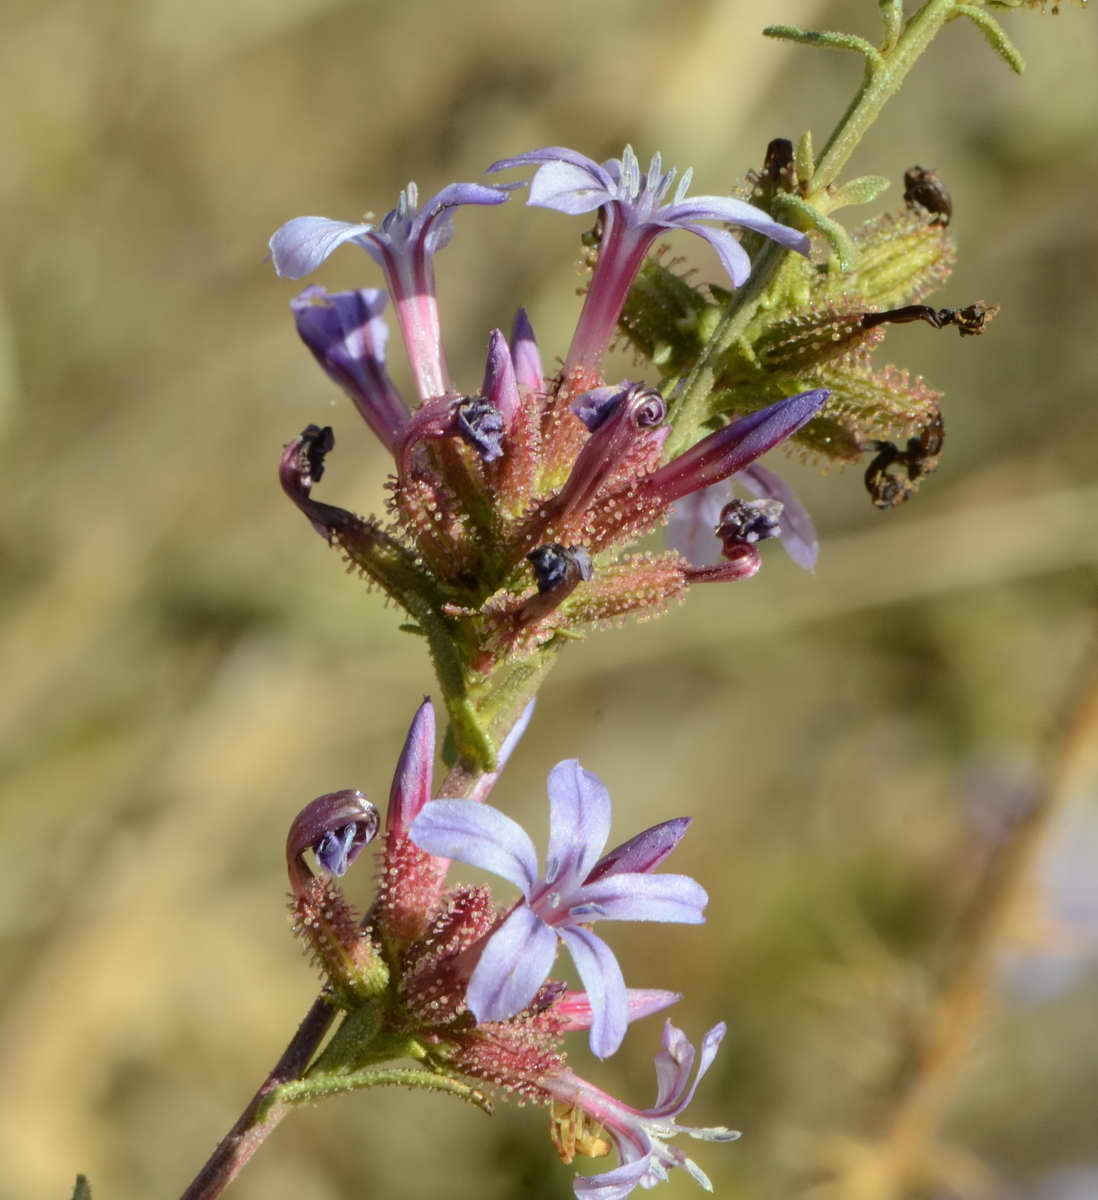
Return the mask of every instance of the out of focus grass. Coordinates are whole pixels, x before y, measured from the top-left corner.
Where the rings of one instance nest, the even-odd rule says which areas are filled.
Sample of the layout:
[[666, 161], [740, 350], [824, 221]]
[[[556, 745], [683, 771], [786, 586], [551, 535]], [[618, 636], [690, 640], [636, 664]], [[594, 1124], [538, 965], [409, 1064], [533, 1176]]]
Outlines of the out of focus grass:
[[[314, 993], [315, 980], [285, 934], [281, 848], [288, 820], [312, 795], [350, 785], [383, 797], [405, 724], [431, 680], [423, 652], [376, 596], [364, 595], [277, 491], [278, 447], [311, 419], [337, 426], [326, 496], [361, 511], [382, 505], [383, 456], [295, 339], [286, 306], [292, 289], [263, 263], [265, 237], [290, 215], [383, 212], [409, 177], [428, 192], [505, 154], [559, 142], [603, 158], [626, 142], [696, 168], [701, 192], [731, 188], [773, 135], [825, 134], [857, 82], [855, 60], [762, 41], [757, 29], [772, 19], [873, 30], [869, 0], [738, 3], [338, 3], [331, 0], [14, 0], [0, 51], [1, 206], [0, 395], [9, 487], [0, 522], [4, 574], [3, 807], [0, 1196], [64, 1197], [81, 1169], [103, 1199], [178, 1194], [264, 1073]], [[538, 831], [544, 822], [544, 773], [559, 757], [578, 756], [611, 786], [621, 835], [681, 811], [699, 818], [675, 863], [711, 888], [707, 928], [614, 930], [631, 980], [685, 991], [675, 1019], [695, 1036], [723, 1016], [732, 1032], [691, 1118], [745, 1128], [741, 1144], [698, 1151], [725, 1197], [797, 1196], [821, 1134], [864, 1132], [885, 1109], [899, 1026], [929, 1000], [926, 967], [981, 855], [967, 800], [974, 771], [1026, 771], [1082, 644], [1095, 587], [1098, 88], [1094, 23], [1074, 8], [1055, 19], [1022, 13], [1009, 22], [1031, 70], [1016, 81], [969, 27], [950, 27], [854, 164], [896, 179], [914, 162], [936, 167], [953, 192], [962, 263], [940, 302], [998, 301], [1004, 310], [985, 339], [964, 341], [915, 326], [892, 331], [887, 351], [946, 390], [947, 456], [914, 504], [882, 516], [871, 509], [856, 473], [796, 476], [825, 536], [818, 573], [808, 578], [773, 553], [753, 583], [700, 591], [665, 621], [602, 636], [564, 659], [496, 799]], [[437, 1098], [391, 1093], [353, 1097], [291, 1118], [234, 1187], [241, 1200], [549, 1196], [568, 1194], [569, 1171], [554, 1164], [540, 1114], [503, 1109], [493, 1121]], [[1098, 1158], [1094, 1021], [1098, 976], [1084, 969], [1067, 990], [1008, 988], [964, 1076], [943, 1131], [991, 1171], [991, 1196], [1035, 1196], [1049, 1170]], [[575, 310], [577, 223], [513, 204], [500, 212], [463, 211], [439, 269], [448, 351], [457, 376], [477, 381], [488, 330], [528, 305], [549, 360], [563, 352]], [[657, 1026], [649, 1022], [610, 1064], [574, 1060], [639, 1104], [648, 1103]], [[328, 286], [376, 284], [372, 263], [347, 249], [322, 272]], [[1095, 817], [1085, 772], [1067, 819]]]

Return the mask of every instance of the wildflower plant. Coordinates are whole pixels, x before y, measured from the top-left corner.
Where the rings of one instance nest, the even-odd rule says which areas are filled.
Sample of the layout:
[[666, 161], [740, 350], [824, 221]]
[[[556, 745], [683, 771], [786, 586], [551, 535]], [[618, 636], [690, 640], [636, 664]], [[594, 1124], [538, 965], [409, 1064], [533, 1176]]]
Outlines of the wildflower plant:
[[[535, 695], [566, 646], [625, 619], [657, 616], [699, 583], [738, 583], [758, 573], [767, 540], [779, 540], [797, 564], [812, 569], [819, 549], [812, 520], [781, 475], [778, 447], [822, 463], [861, 463], [871, 503], [884, 510], [911, 498], [945, 444], [941, 395], [906, 368], [879, 364], [873, 355], [897, 325], [982, 334], [996, 308], [979, 300], [933, 309], [925, 299], [947, 283], [956, 255], [949, 228], [953, 199], [932, 170], [890, 164], [903, 196], [890, 210], [849, 226], [835, 214], [874, 202], [891, 184], [888, 176], [841, 177], [860, 139], [934, 37], [952, 20], [970, 20], [1015, 71], [1022, 61], [993, 14], [1021, 3], [928, 0], [907, 15], [901, 0], [879, 0], [881, 42], [775, 24], [767, 36], [857, 53], [866, 63], [863, 84], [821, 152], [807, 132], [794, 141], [775, 135], [735, 195], [699, 194], [656, 153], [645, 168], [631, 148], [604, 162], [556, 145], [486, 163], [489, 182], [453, 182], [422, 204], [412, 183], [377, 224], [307, 216], [290, 219], [269, 239], [274, 270], [285, 279], [310, 277], [335, 250], [362, 250], [381, 269], [386, 286], [331, 294], [313, 282], [289, 302], [298, 334], [324, 371], [346, 393], [391, 457], [387, 512], [361, 517], [317, 496], [336, 439], [330, 427], [310, 424], [283, 449], [280, 484], [316, 532], [403, 612], [404, 628], [426, 640], [447, 722], [444, 780], [434, 785], [435, 709], [426, 699], [415, 715], [396, 769], [385, 815], [355, 789], [318, 797], [291, 824], [287, 845], [292, 927], [323, 978], [323, 989], [274, 1071], [185, 1194], [191, 1200], [218, 1196], [285, 1113], [300, 1102], [396, 1083], [451, 1094], [490, 1112], [496, 1095], [545, 1104], [560, 1158], [612, 1158], [600, 1173], [575, 1177], [576, 1196], [620, 1198], [682, 1166], [705, 1188], [709, 1179], [673, 1139], [731, 1142], [736, 1132], [677, 1123], [715, 1057], [726, 1026], [714, 1024], [697, 1050], [668, 1020], [656, 1060], [658, 1094], [650, 1109], [628, 1106], [573, 1071], [563, 1051], [570, 1034], [584, 1033], [598, 1059], [615, 1053], [633, 1023], [680, 999], [648, 977], [629, 988], [611, 947], [614, 921], [702, 924], [708, 895], [698, 881], [660, 869], [691, 823], [678, 813], [606, 850], [613, 818], [608, 787], [572, 758], [551, 769], [546, 857], [503, 808], [486, 802], [530, 719]], [[436, 261], [461, 223], [522, 202], [573, 217], [590, 279], [570, 344], [544, 353], [520, 304], [509, 332], [489, 330], [483, 377], [457, 381], [450, 372], [435, 289]], [[377, 896], [365, 915], [353, 911], [338, 882], [375, 837], [381, 842]], [[662, 240], [687, 233], [704, 241], [717, 255], [713, 279], [681, 273]], [[388, 375], [388, 312], [397, 323], [416, 394], [402, 397]], [[510, 883], [518, 896], [446, 880], [455, 859]], [[635, 354], [629, 379], [609, 374], [607, 352], [618, 343]], [[568, 951], [583, 991], [558, 977], [561, 944]], [[649, 539], [667, 525], [668, 545]]]

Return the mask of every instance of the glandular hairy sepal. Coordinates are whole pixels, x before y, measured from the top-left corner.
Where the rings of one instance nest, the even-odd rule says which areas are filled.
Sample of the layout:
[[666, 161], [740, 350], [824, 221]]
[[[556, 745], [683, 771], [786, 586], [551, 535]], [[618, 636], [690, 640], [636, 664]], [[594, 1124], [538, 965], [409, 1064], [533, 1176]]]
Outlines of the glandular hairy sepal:
[[365, 1000], [381, 995], [387, 986], [389, 971], [378, 949], [367, 932], [362, 929], [358, 915], [347, 902], [338, 886], [328, 877], [311, 879], [299, 895], [290, 898], [291, 929], [302, 943], [310, 960], [328, 981], [338, 1002], [345, 1007], [354, 1007]]
[[824, 302], [798, 314], [768, 323], [755, 342], [753, 349], [756, 370], [786, 374], [798, 374], [836, 360], [862, 359], [884, 338], [881, 328], [866, 329], [863, 325], [864, 305], [858, 304]]
[[854, 293], [863, 300], [867, 309], [895, 307], [918, 302], [941, 286], [950, 277], [956, 258], [956, 248], [945, 227], [923, 209], [884, 215], [866, 223], [853, 236], [859, 252], [857, 270], [848, 274], [830, 274], [820, 277], [820, 296], [836, 300]]

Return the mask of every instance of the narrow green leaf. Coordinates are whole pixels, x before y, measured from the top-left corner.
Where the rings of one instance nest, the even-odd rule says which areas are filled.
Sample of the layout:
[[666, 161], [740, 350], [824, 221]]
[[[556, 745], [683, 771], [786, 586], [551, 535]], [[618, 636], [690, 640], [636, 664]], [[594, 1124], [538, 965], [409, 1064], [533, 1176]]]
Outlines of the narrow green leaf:
[[74, 1190], [72, 1196], [72, 1200], [92, 1200], [92, 1194], [90, 1184], [86, 1176], [82, 1174], [78, 1174], [76, 1178]]
[[789, 40], [802, 44], [840, 50], [850, 50], [862, 55], [866, 60], [869, 69], [874, 72], [884, 65], [884, 61], [878, 49], [863, 38], [848, 33], [807, 31], [795, 26], [785, 25], [774, 25], [764, 28], [762, 35], [781, 40]]
[[954, 16], [964, 16], [973, 22], [981, 31], [990, 45], [1016, 74], [1023, 74], [1025, 67], [1025, 63], [1020, 53], [1010, 40], [1008, 36], [996, 19], [984, 9], [968, 4], [959, 4]]

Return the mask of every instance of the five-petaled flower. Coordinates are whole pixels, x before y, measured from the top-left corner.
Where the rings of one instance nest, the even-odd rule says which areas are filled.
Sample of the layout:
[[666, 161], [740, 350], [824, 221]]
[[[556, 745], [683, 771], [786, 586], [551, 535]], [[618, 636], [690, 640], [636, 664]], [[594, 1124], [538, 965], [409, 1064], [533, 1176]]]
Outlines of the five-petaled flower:
[[449, 377], [440, 331], [432, 256], [449, 242], [452, 235], [452, 208], [464, 205], [494, 205], [506, 202], [511, 188], [470, 183], [449, 184], [420, 208], [416, 185], [412, 182], [401, 192], [397, 207], [386, 214], [377, 228], [371, 222], [353, 223], [314, 216], [296, 217], [279, 228], [268, 242], [277, 274], [297, 280], [317, 269], [340, 245], [350, 241], [364, 248], [384, 270], [422, 401], [449, 391]]
[[[667, 1020], [663, 1030], [661, 1051], [655, 1057], [658, 1091], [654, 1105], [648, 1109], [635, 1109], [568, 1071], [544, 1081], [557, 1104], [576, 1108], [608, 1133], [618, 1152], [621, 1164], [616, 1169], [594, 1176], [576, 1176], [573, 1193], [581, 1200], [622, 1200], [638, 1186], [649, 1188], [667, 1180], [668, 1169], [683, 1166], [702, 1187], [712, 1192], [709, 1178], [683, 1151], [668, 1144], [673, 1136], [682, 1133], [699, 1140], [726, 1142], [736, 1140], [741, 1134], [724, 1127], [696, 1128], [680, 1125], [674, 1119], [690, 1104], [699, 1082], [712, 1063], [727, 1029], [723, 1022], [711, 1028], [702, 1041], [700, 1056], [682, 1031]], [[689, 1081], [696, 1057], [698, 1061], [693, 1083]]]
[[687, 197], [693, 171], [684, 172], [669, 204], [662, 203], [678, 174], [674, 168], [664, 172], [660, 154], [654, 156], [646, 173], [642, 173], [634, 151], [627, 145], [621, 158], [599, 163], [566, 147], [547, 147], [497, 161], [488, 168], [489, 172], [528, 166], [538, 167], [530, 183], [528, 204], [575, 215], [599, 210], [601, 218], [598, 262], [565, 364], [565, 377], [578, 372], [592, 376], [612, 337], [629, 289], [651, 244], [662, 234], [677, 228], [698, 235], [712, 246], [734, 286], [741, 286], [750, 273], [752, 263], [732, 233], [700, 223], [711, 220], [752, 230], [807, 256], [810, 242], [805, 234], [779, 223], [762, 210], [733, 197], [711, 195]]
[[454, 859], [492, 871], [519, 886], [524, 898], [482, 942], [469, 950], [471, 969], [465, 1002], [481, 1022], [503, 1020], [527, 1007], [549, 974], [560, 938], [569, 950], [592, 1004], [590, 1044], [594, 1054], [605, 1058], [619, 1047], [629, 1020], [628, 993], [617, 961], [607, 944], [589, 929], [595, 920], [633, 920], [701, 924], [707, 897], [703, 888], [687, 876], [652, 873], [684, 836], [690, 819], [679, 818], [651, 827], [599, 858], [610, 832], [611, 802], [605, 785], [573, 759], [558, 764], [549, 774], [550, 835], [546, 869], [539, 877], [535, 849], [528, 835], [515, 821], [493, 807], [467, 800], [441, 799], [426, 804], [410, 827], [410, 839], [427, 853]]

